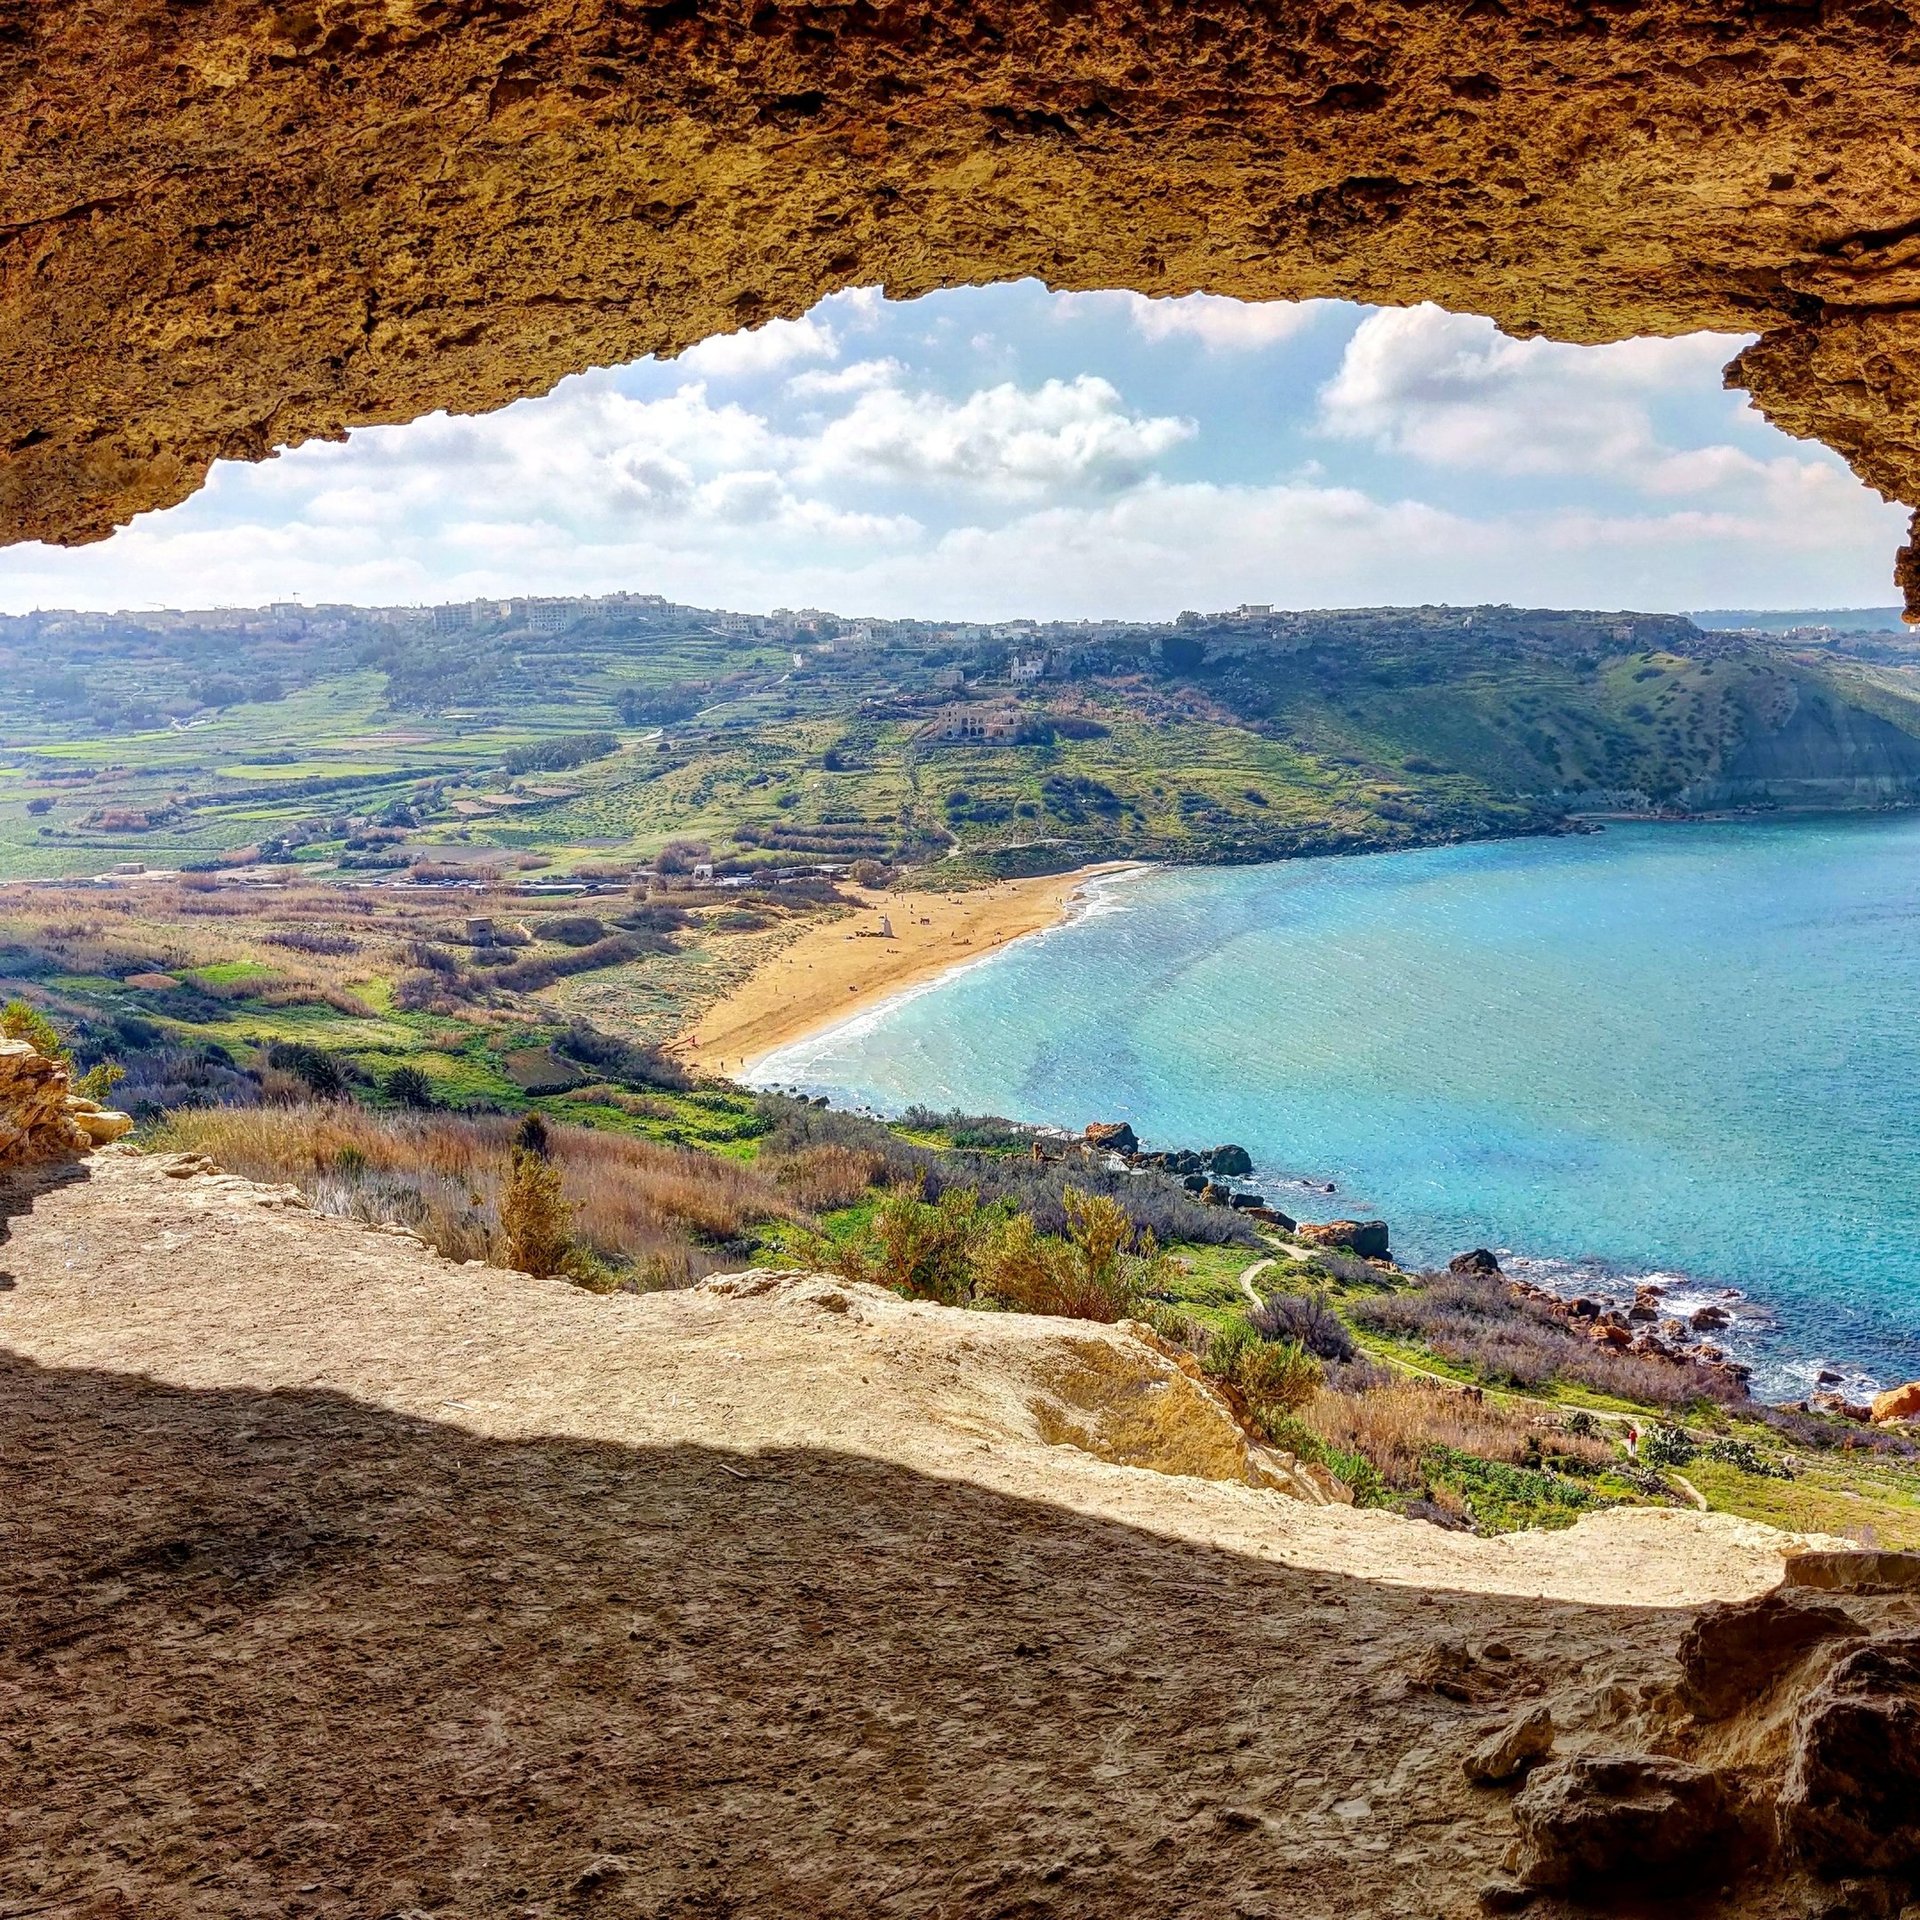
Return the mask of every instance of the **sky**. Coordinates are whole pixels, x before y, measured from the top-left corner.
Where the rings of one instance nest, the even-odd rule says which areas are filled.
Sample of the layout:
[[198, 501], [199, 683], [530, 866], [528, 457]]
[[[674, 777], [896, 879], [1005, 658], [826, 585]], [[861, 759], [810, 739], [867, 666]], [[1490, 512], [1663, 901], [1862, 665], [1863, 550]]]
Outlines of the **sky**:
[[253, 605], [274, 599], [423, 603], [484, 594], [638, 592], [748, 612], [816, 605], [846, 614], [948, 618], [1161, 618], [1258, 601], [1294, 607], [1476, 601], [1640, 609], [1886, 605], [1905, 516], [1854, 481], [1836, 455], [1778, 433], [1719, 378], [1741, 337], [1709, 334], [1592, 348], [1505, 339], [1486, 321], [1439, 310], [1052, 293], [1023, 281], [891, 304], [870, 289], [833, 296], [804, 318], [706, 342], [677, 359], [591, 372], [488, 416], [431, 418], [291, 450], [262, 465], [221, 463], [200, 495], [84, 549], [0, 549], [0, 608]]

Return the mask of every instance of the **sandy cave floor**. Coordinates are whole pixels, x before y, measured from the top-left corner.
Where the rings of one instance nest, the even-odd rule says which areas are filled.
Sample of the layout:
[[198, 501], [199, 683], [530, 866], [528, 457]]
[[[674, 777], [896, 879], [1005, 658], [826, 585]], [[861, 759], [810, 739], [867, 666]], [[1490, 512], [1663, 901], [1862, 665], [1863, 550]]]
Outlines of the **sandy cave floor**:
[[[1783, 1537], [1722, 1518], [1635, 1514], [1517, 1540], [1481, 1541], [1237, 1485], [1120, 1466], [1043, 1438], [1035, 1407], [1058, 1396], [1161, 1395], [1165, 1383], [1115, 1387], [1126, 1335], [1013, 1316], [970, 1315], [824, 1285], [597, 1299], [559, 1284], [445, 1262], [406, 1238], [313, 1217], [283, 1193], [114, 1151], [0, 1209], [0, 1916], [165, 1916], [1448, 1915], [1469, 1912], [1513, 1831], [1504, 1795], [1464, 1785], [1459, 1753], [1520, 1703], [1551, 1693], [1572, 1744], [1611, 1739], [1665, 1677], [1690, 1604], [1755, 1592], [1777, 1579]], [[1434, 1690], [1435, 1673], [1464, 1673], [1466, 1700]]]

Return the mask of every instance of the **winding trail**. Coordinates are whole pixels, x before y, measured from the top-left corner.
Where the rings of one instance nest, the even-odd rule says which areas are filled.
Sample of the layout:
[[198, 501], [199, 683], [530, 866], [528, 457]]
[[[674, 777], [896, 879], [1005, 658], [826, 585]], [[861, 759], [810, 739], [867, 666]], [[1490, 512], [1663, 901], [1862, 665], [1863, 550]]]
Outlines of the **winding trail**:
[[[1394, 1353], [1369, 1349], [1369, 1355], [1407, 1373], [1459, 1392], [1468, 1390], [1462, 1383]], [[1251, 1304], [1258, 1308], [1264, 1301], [1254, 1284], [1257, 1277], [1277, 1262], [1278, 1255], [1269, 1255], [1248, 1265], [1238, 1276], [1238, 1283]], [[1689, 1479], [1669, 1467], [1665, 1478], [1700, 1512], [1712, 1511], [1709, 1501]], [[1528, 1396], [1483, 1386], [1477, 1390], [1487, 1398], [1537, 1408], [1544, 1403]], [[1588, 1408], [1589, 1417], [1631, 1430], [1644, 1423], [1634, 1416]]]

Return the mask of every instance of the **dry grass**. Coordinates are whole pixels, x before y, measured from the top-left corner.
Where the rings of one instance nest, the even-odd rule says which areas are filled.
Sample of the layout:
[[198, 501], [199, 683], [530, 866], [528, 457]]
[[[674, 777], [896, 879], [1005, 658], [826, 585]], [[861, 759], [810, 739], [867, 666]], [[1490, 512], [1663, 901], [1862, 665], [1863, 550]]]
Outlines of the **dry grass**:
[[1599, 1468], [1613, 1461], [1613, 1450], [1600, 1439], [1570, 1434], [1487, 1400], [1474, 1392], [1422, 1381], [1395, 1380], [1357, 1392], [1325, 1387], [1302, 1408], [1297, 1418], [1331, 1447], [1369, 1459], [1388, 1486], [1401, 1491], [1420, 1488], [1426, 1479], [1423, 1464], [1432, 1449], [1441, 1448], [1511, 1465], [1537, 1464], [1543, 1451]]
[[830, 1143], [809, 1147], [788, 1155], [762, 1154], [760, 1168], [799, 1207], [811, 1213], [829, 1212], [855, 1204], [885, 1173], [885, 1162], [879, 1154]]
[[[323, 1212], [411, 1227], [451, 1259], [508, 1259], [499, 1211], [517, 1122], [509, 1117], [370, 1113], [349, 1104], [310, 1104], [184, 1111], [171, 1117], [157, 1143], [164, 1148], [204, 1153], [250, 1179], [297, 1183]], [[601, 1259], [645, 1284], [680, 1284], [740, 1263], [740, 1237], [756, 1222], [799, 1217], [796, 1201], [762, 1174], [731, 1160], [620, 1135], [557, 1125], [550, 1127], [552, 1156], [575, 1237]]]

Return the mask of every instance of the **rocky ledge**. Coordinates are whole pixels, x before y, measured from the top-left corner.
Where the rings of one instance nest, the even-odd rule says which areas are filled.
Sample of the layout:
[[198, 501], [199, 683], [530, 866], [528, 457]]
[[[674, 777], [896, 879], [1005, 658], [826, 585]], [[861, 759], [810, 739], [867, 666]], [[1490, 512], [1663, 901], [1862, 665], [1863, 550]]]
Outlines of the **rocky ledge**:
[[71, 1091], [68, 1067], [24, 1041], [0, 1038], [0, 1169], [70, 1158], [130, 1133], [132, 1118]]

